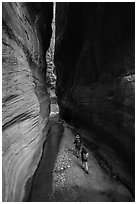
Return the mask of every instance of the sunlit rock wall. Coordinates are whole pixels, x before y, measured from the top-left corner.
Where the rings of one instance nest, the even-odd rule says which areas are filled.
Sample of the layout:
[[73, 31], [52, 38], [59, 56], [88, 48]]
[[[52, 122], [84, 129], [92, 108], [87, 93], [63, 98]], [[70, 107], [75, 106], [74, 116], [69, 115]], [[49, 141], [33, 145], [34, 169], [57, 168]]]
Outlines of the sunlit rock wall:
[[3, 180], [3, 201], [22, 201], [25, 191], [24, 189], [27, 179], [32, 176], [37, 167], [42, 151], [43, 140], [45, 140], [48, 129], [49, 103], [49, 96], [46, 89], [46, 68], [45, 55], [50, 43], [50, 40], [52, 31], [51, 27], [52, 17], [52, 3], [18, 3], [2, 3], [2, 43], [3, 47], [2, 52], [3, 56], [2, 61], [3, 62], [2, 69], [2, 132], [2, 139], [3, 159], [2, 164], [3, 174], [2, 172]]
[[72, 122], [79, 127], [84, 127], [89, 128], [100, 143], [105, 143], [116, 151], [117, 155], [127, 164], [127, 169], [134, 178], [134, 92], [134, 79], [135, 67], [134, 60], [135, 28], [135, 3], [60, 3], [58, 2], [56, 6], [56, 30], [55, 65], [57, 73], [57, 92], [60, 109], [60, 113], [65, 120]]

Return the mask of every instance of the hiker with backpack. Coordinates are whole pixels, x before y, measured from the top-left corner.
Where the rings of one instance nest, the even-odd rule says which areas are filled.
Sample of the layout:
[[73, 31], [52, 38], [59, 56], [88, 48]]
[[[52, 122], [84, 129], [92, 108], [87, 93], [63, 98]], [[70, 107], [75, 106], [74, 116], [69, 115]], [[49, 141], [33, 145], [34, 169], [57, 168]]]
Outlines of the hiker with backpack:
[[89, 174], [88, 169], [88, 164], [87, 163], [89, 154], [84, 146], [82, 146], [81, 155], [81, 159], [83, 168], [87, 174]]
[[82, 141], [79, 135], [77, 134], [74, 142], [75, 146], [75, 147], [77, 158], [79, 158], [81, 150], [82, 145]]

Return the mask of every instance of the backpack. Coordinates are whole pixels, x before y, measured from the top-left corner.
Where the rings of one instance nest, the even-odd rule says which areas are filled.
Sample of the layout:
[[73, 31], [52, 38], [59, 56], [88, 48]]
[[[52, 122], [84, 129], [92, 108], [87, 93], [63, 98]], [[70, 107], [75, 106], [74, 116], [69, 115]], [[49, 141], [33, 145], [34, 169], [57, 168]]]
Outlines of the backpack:
[[75, 145], [80, 146], [82, 142], [80, 138], [78, 140], [77, 138], [74, 142], [74, 144], [77, 144]]
[[85, 150], [87, 149], [83, 149], [81, 153], [82, 153], [82, 156], [83, 160], [88, 160], [89, 153]]
[[83, 159], [86, 160], [88, 159], [89, 153], [85, 153], [87, 154], [83, 154]]

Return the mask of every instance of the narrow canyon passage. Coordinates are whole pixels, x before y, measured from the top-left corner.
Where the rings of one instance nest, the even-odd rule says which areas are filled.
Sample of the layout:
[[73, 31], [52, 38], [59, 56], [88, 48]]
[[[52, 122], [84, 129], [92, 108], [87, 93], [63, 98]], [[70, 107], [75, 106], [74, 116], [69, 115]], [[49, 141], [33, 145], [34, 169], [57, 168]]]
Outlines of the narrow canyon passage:
[[[2, 194], [4, 202], [18, 202], [22, 201], [35, 202], [45, 202], [49, 201], [58, 202], [96, 201], [100, 202], [115, 201], [130, 202], [135, 200], [135, 3], [101, 2], [59, 2], [55, 3], [39, 2], [2, 2], [2, 106]], [[89, 153], [88, 163], [89, 167], [89, 175], [82, 168], [81, 159], [76, 157], [74, 142], [76, 134], [80, 135]]]
[[[76, 129], [66, 123], [59, 120], [58, 116], [54, 116], [51, 120], [51, 125], [49, 133], [47, 137], [47, 141], [44, 146], [43, 153], [39, 166], [34, 176], [29, 197], [23, 201], [36, 202], [79, 202], [128, 202], [135, 201], [130, 191], [117, 177], [117, 175], [110, 171], [109, 167], [102, 158], [95, 158], [95, 149], [89, 150], [89, 174], [87, 175], [82, 168], [82, 165], [80, 159], [77, 159], [75, 151], [73, 142], [75, 138]], [[81, 135], [83, 138], [88, 136], [81, 131]], [[103, 167], [99, 164], [98, 159], [103, 163]], [[95, 145], [95, 141], [92, 141], [92, 145]], [[88, 143], [84, 142], [88, 149]], [[112, 168], [116, 168], [113, 165]]]

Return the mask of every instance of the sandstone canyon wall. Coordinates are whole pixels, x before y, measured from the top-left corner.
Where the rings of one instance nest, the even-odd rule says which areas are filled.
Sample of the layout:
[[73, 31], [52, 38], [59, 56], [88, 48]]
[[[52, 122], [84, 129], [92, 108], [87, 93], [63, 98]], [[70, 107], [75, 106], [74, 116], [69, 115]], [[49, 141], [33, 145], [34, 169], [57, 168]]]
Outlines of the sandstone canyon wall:
[[[115, 151], [118, 159], [120, 157], [126, 165], [127, 173], [134, 179], [134, 82], [135, 66], [134, 62], [135, 26], [135, 3], [65, 3], [56, 3], [56, 17], [55, 58], [55, 65], [57, 77], [57, 83], [56, 90], [61, 117], [77, 127], [82, 127], [91, 131], [100, 145], [104, 143]], [[50, 109], [49, 104], [49, 97], [46, 84], [46, 62], [45, 56], [50, 43], [52, 32], [51, 26], [53, 14], [53, 7], [52, 3], [23, 3], [3, 3], [2, 18], [2, 30], [3, 34], [2, 43], [3, 47], [2, 88], [2, 114], [3, 172], [3, 201], [22, 201], [25, 193], [25, 185], [27, 181], [34, 173], [38, 165], [41, 156], [43, 143], [45, 141], [48, 130], [48, 118]], [[130, 184], [131, 190], [134, 191], [133, 183]]]
[[134, 93], [135, 67], [134, 60], [135, 28], [135, 3], [59, 3], [58, 1], [56, 8], [56, 33], [55, 56], [55, 63], [57, 75], [57, 93], [61, 116], [67, 121], [72, 123], [78, 127], [88, 128], [94, 135], [99, 144], [105, 143], [110, 147], [115, 150], [117, 157], [122, 159], [126, 165], [126, 169], [130, 175], [134, 178], [134, 133]]
[[3, 201], [23, 201], [25, 182], [31, 177], [36, 169], [42, 152], [42, 148], [48, 129], [49, 103], [49, 96], [46, 87], [46, 67], [45, 54], [50, 44], [50, 40], [52, 32], [51, 26], [53, 13], [53, 7], [52, 3], [5, 3], [2, 4], [2, 34], [3, 56], [2, 60], [3, 64], [2, 71], [2, 111], [3, 109], [2, 118], [2, 124], [3, 160]]

